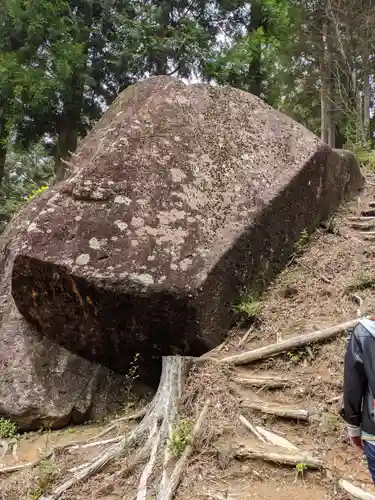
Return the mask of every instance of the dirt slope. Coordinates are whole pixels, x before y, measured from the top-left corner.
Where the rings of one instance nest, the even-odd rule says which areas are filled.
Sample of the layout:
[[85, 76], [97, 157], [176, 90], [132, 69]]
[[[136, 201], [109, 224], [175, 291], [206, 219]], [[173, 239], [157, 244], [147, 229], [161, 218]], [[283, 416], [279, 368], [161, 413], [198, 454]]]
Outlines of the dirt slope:
[[[341, 404], [343, 358], [348, 335], [344, 334], [324, 344], [313, 344], [310, 350], [303, 349], [240, 368], [208, 366], [197, 373], [195, 381], [189, 380], [187, 391], [193, 394], [199, 384], [203, 391], [215, 393], [224, 379], [227, 385], [228, 405], [221, 399], [214, 409], [216, 416], [221, 415], [223, 424], [214, 443], [201, 442], [186, 469], [176, 498], [180, 500], [259, 500], [337, 500], [348, 498], [336, 488], [336, 477], [345, 477], [368, 491], [373, 491], [363, 458], [349, 447], [343, 425], [337, 414]], [[362, 299], [360, 315], [372, 314], [375, 310], [375, 250], [369, 233], [349, 227], [353, 224], [351, 217], [359, 217], [375, 198], [375, 189], [369, 173], [366, 186], [358, 199], [346, 205], [337, 213], [327, 229], [320, 228], [307, 244], [302, 236], [297, 254], [263, 297], [261, 311], [246, 343], [240, 345], [247, 328], [237, 328], [232, 331], [226, 344], [217, 356], [223, 357], [279, 341], [291, 336], [323, 328], [355, 318], [358, 313], [358, 296]], [[232, 394], [248, 400], [260, 399], [273, 405], [278, 403], [308, 410], [311, 415], [309, 424], [274, 417], [250, 410], [242, 412], [252, 423], [262, 425], [284, 437], [300, 448], [322, 458], [330, 470], [323, 472], [306, 471], [296, 482], [296, 468], [270, 464], [257, 460], [233, 460], [233, 443], [254, 446], [254, 438], [238, 422], [237, 408], [231, 412]], [[92, 500], [98, 498], [109, 500], [135, 498], [130, 489], [139, 476], [114, 475], [125, 465], [119, 460], [87, 481], [74, 487], [61, 498], [73, 500]], [[38, 499], [38, 479], [43, 475], [38, 467], [6, 476], [0, 487], [0, 500]], [[232, 383], [235, 378], [261, 374], [290, 377], [295, 383], [283, 389], [252, 388]], [[53, 461], [61, 471], [50, 477], [42, 487], [47, 491], [60, 474], [98, 452], [98, 447], [58, 454]], [[25, 461], [36, 456], [35, 451], [41, 445], [31, 437], [20, 441], [17, 459]], [[71, 435], [71, 441], [85, 440], [101, 431], [104, 425], [91, 431], [76, 428]], [[107, 439], [115, 436], [129, 425], [124, 422], [101, 439]], [[66, 435], [52, 433], [51, 439], [65, 443], [67, 439]], [[17, 461], [8, 453], [1, 463], [9, 465]], [[183, 412], [188, 407], [185, 396]]]

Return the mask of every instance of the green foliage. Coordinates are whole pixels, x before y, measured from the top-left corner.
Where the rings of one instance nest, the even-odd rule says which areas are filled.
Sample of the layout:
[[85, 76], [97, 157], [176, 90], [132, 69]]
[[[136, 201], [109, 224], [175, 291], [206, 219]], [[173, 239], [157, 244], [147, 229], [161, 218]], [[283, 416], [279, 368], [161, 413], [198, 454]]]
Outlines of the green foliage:
[[15, 438], [18, 434], [17, 428], [16, 424], [7, 419], [0, 417], [0, 439], [8, 439]]
[[309, 234], [307, 230], [305, 229], [301, 231], [300, 236], [296, 243], [294, 245], [294, 251], [297, 255], [303, 252], [303, 251], [308, 243], [309, 239]]
[[354, 149], [354, 152], [360, 166], [368, 168], [370, 171], [375, 172], [375, 150], [371, 149], [359, 148], [358, 149]]
[[171, 452], [175, 457], [180, 457], [189, 443], [190, 436], [194, 425], [193, 421], [189, 419], [185, 419], [180, 421], [177, 427], [173, 431], [171, 439], [169, 445]]
[[246, 319], [253, 320], [257, 318], [261, 312], [262, 308], [262, 302], [252, 295], [248, 294], [243, 297], [239, 303], [234, 306], [234, 310], [244, 316]]
[[37, 187], [28, 195], [27, 199], [28, 201], [38, 196], [46, 190], [47, 190], [49, 186], [47, 185], [42, 185], [41, 187]]
[[10, 149], [6, 159], [3, 182], [0, 185], [0, 234], [4, 228], [6, 224], [14, 213], [27, 201], [44, 191], [48, 186], [48, 182], [53, 178], [54, 170], [52, 159], [47, 156], [42, 145], [39, 143], [29, 150], [29, 152], [20, 152]]

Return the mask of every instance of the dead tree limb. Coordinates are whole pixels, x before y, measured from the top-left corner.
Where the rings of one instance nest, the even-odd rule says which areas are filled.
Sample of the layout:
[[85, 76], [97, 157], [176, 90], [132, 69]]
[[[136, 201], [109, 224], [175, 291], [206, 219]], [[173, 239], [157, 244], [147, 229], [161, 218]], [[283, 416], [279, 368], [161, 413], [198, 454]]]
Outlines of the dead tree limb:
[[276, 434], [263, 427], [259, 426], [256, 426], [256, 430], [269, 444], [289, 450], [295, 451], [299, 451], [297, 447], [292, 443], [283, 437]]
[[284, 406], [265, 403], [266, 402], [254, 401], [246, 401], [241, 401], [241, 407], [243, 408], [255, 410], [265, 413], [270, 414], [281, 417], [286, 418], [298, 420], [308, 421], [310, 416], [308, 411], [303, 409], [292, 408]]
[[261, 460], [274, 463], [295, 466], [298, 464], [302, 464], [311, 469], [320, 469], [324, 466], [322, 460], [300, 452], [281, 450], [276, 451], [265, 448], [257, 448], [241, 447], [235, 451], [235, 457], [241, 459], [250, 459]]
[[307, 345], [314, 342], [322, 341], [340, 334], [344, 332], [348, 329], [354, 327], [358, 324], [359, 319], [355, 319], [347, 322], [336, 325], [326, 329], [304, 334], [290, 338], [275, 344], [271, 344], [261, 348], [239, 354], [226, 357], [218, 361], [221, 363], [231, 363], [235, 365], [247, 364], [262, 359]]
[[239, 384], [257, 387], [275, 389], [289, 387], [295, 384], [297, 382], [286, 378], [282, 377], [262, 375], [257, 376], [243, 377], [238, 377], [234, 378], [234, 381]]
[[347, 481], [348, 480], [341, 479], [339, 482], [339, 487], [353, 498], [355, 499], [362, 500], [375, 500], [375, 495], [371, 493], [367, 492]]
[[243, 426], [244, 425], [260, 442], [265, 443], [267, 443], [267, 441], [265, 437], [263, 437], [261, 433], [259, 433], [255, 426], [247, 419], [244, 416], [240, 415], [239, 419]]

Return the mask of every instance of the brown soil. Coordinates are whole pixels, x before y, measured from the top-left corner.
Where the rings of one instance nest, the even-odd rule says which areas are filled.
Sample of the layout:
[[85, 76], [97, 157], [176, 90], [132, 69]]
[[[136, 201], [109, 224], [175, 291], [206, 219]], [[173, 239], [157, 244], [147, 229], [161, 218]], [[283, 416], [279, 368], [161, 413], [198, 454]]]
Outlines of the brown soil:
[[[200, 387], [207, 393], [220, 393], [213, 411], [215, 423], [222, 416], [225, 423], [216, 433], [214, 442], [198, 447], [186, 470], [176, 500], [320, 500], [324, 499], [339, 500], [346, 498], [336, 487], [336, 477], [343, 477], [371, 492], [373, 488], [363, 457], [349, 446], [344, 426], [338, 414], [341, 403], [343, 359], [348, 335], [343, 335], [323, 344], [312, 345], [310, 354], [304, 349], [233, 370], [228, 367], [221, 372], [209, 365], [198, 370], [188, 386], [188, 392], [183, 402], [183, 412], [188, 414], [194, 410]], [[313, 235], [304, 249], [277, 278], [262, 299], [262, 311], [246, 344], [238, 346], [247, 329], [237, 327], [232, 331], [218, 358], [272, 343], [288, 337], [334, 325], [357, 317], [358, 304], [351, 294], [358, 294], [363, 300], [361, 315], [375, 313], [375, 250], [372, 241], [364, 241], [362, 232], [349, 228], [348, 217], [359, 215], [375, 197], [375, 187], [367, 184], [360, 197], [339, 210], [331, 222], [331, 232], [321, 228]], [[308, 424], [268, 416], [248, 410], [243, 414], [256, 424], [261, 424], [286, 438], [298, 447], [322, 458], [330, 470], [326, 472], [306, 471], [295, 483], [296, 471], [293, 467], [277, 466], [254, 460], [240, 462], [229, 457], [233, 442], [254, 445], [254, 440], [238, 422], [238, 409], [233, 401], [233, 392], [245, 399], [260, 398], [266, 402], [279, 403], [309, 410], [313, 416]], [[121, 460], [61, 497], [66, 500], [126, 499], [126, 492], [137, 478], [123, 478], [110, 493], [95, 497], [96, 492], [121, 465]], [[298, 384], [282, 390], [252, 389], [232, 385], [232, 378], [256, 373], [281, 374], [301, 380]], [[28, 499], [38, 498], [25, 496], [25, 484], [34, 484], [39, 472], [36, 468], [5, 477], [0, 488], [0, 500]], [[42, 437], [35, 436], [21, 441], [18, 450], [19, 460], [33, 460], [37, 455], [38, 448], [43, 448]], [[86, 427], [73, 432], [53, 433], [50, 438], [57, 442], [69, 440], [86, 440], [101, 431], [96, 427]], [[78, 451], [56, 458], [61, 474], [68, 468], [79, 465], [88, 455]], [[23, 485], [23, 494], [10, 496], [15, 483]], [[364, 277], [374, 276], [374, 289], [369, 285], [363, 290]], [[8, 454], [0, 463], [8, 466], [12, 461]], [[124, 427], [102, 438], [109, 438], [124, 431]], [[98, 453], [98, 449], [90, 449], [90, 454]]]

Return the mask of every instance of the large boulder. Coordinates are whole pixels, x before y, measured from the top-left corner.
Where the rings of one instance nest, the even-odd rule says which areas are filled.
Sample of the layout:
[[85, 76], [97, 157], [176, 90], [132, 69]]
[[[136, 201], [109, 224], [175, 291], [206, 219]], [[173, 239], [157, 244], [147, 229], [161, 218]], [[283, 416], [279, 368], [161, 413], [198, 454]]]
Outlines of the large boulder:
[[342, 200], [362, 186], [363, 178], [353, 156], [332, 150], [304, 127], [276, 111], [252, 95], [232, 88], [221, 88], [200, 84], [188, 85], [169, 77], [156, 77], [123, 91], [74, 156], [71, 176], [59, 186], [24, 232], [16, 255], [13, 273], [13, 297], [21, 314], [35, 325], [40, 332], [90, 360], [96, 360], [116, 370], [126, 371], [137, 352], [146, 360], [168, 353], [201, 354], [221, 341], [232, 321], [233, 303], [247, 290], [260, 291], [287, 261], [302, 230], [311, 231], [334, 211]]
[[26, 230], [41, 208], [54, 193], [50, 191], [38, 200], [29, 204], [9, 225], [5, 234], [0, 237], [0, 416], [12, 419], [21, 430], [38, 429], [42, 424], [59, 427], [72, 423], [81, 423], [87, 420], [103, 418], [107, 413], [118, 409], [125, 404], [129, 387], [129, 379], [125, 376], [111, 371], [104, 367], [92, 363], [68, 351], [41, 334], [22, 317], [15, 305], [11, 293], [11, 276], [14, 254], [21, 251], [20, 235]]

